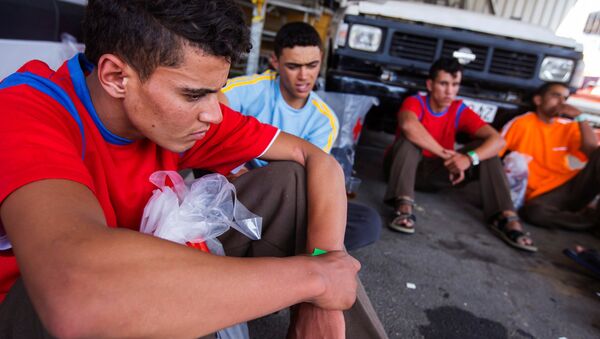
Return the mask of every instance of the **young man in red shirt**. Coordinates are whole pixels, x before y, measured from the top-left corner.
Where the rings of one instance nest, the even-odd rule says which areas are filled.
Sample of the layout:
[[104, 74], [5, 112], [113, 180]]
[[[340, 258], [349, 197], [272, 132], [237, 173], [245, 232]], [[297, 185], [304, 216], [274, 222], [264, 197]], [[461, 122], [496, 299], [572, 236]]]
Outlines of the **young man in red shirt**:
[[[55, 72], [39, 61], [31, 61], [0, 84], [0, 277], [0, 337], [197, 337], [296, 304], [295, 318], [290, 329], [290, 337], [344, 337], [343, 311], [355, 301], [358, 263], [343, 251], [346, 204], [343, 175], [334, 159], [307, 142], [231, 110], [218, 104], [217, 93], [226, 82], [231, 62], [250, 49], [249, 36], [242, 14], [232, 0], [131, 1], [89, 0], [85, 18], [86, 54], [74, 57]], [[155, 171], [200, 168], [224, 174], [255, 157], [270, 160], [287, 160], [240, 177], [235, 184], [241, 201], [252, 211], [263, 217], [263, 238], [255, 242], [229, 231], [221, 239], [228, 254], [235, 256], [263, 256], [259, 258], [218, 257], [137, 232], [144, 207], [154, 188], [147, 178]], [[318, 257], [294, 254], [311, 253], [316, 247], [330, 252]]]
[[[414, 189], [433, 191], [457, 185], [466, 178], [470, 180], [474, 177], [474, 170], [478, 170], [485, 219], [491, 223], [493, 229], [510, 245], [526, 251], [535, 251], [532, 241], [522, 230], [522, 226], [514, 210], [502, 165], [497, 155], [504, 145], [504, 141], [498, 133], [460, 100], [456, 100], [462, 76], [462, 68], [456, 59], [439, 59], [431, 66], [426, 84], [428, 92], [427, 96], [417, 95], [406, 98], [398, 113], [398, 126], [395, 143], [386, 156], [384, 165], [389, 177], [385, 201], [395, 208], [396, 216], [388, 226], [392, 230], [404, 233], [414, 233], [416, 218], [414, 214]], [[459, 151], [454, 150], [455, 139], [458, 132], [465, 132], [478, 141], [476, 148], [470, 145]]]

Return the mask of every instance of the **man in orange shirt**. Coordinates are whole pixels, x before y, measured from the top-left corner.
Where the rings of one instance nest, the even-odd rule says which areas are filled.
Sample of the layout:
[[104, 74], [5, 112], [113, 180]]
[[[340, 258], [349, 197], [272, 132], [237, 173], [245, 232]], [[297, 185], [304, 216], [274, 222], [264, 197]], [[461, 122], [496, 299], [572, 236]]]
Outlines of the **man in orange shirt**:
[[[563, 83], [547, 83], [541, 87], [533, 99], [537, 111], [527, 113], [514, 119], [505, 126], [502, 133], [506, 141], [506, 147], [501, 153], [508, 151], [516, 151], [533, 157], [530, 162], [525, 205], [520, 211], [522, 218], [534, 224], [547, 227], [558, 227], [574, 230], [584, 230], [600, 225], [600, 213], [586, 207], [600, 193], [600, 152], [597, 139], [592, 129], [577, 109], [565, 103], [570, 93], [568, 88]], [[569, 155], [588, 163], [581, 169], [573, 168], [569, 163]]]

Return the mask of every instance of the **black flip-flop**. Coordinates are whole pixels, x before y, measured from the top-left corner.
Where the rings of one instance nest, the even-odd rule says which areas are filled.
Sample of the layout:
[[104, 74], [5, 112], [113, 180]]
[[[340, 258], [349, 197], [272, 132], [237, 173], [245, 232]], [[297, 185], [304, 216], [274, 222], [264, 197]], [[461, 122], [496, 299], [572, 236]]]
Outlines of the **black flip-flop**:
[[600, 278], [600, 254], [595, 250], [591, 249], [587, 249], [580, 252], [570, 249], [566, 249], [562, 251], [565, 255], [573, 260], [590, 271], [594, 273], [597, 278]]
[[533, 245], [527, 245], [519, 243], [519, 239], [523, 237], [529, 237], [528, 233], [526, 233], [520, 230], [508, 229], [507, 226], [509, 222], [516, 221], [520, 221], [517, 216], [502, 216], [501, 214], [493, 220], [490, 225], [491, 230], [502, 240], [509, 245], [517, 249], [528, 252], [533, 253], [537, 252], [538, 248]]

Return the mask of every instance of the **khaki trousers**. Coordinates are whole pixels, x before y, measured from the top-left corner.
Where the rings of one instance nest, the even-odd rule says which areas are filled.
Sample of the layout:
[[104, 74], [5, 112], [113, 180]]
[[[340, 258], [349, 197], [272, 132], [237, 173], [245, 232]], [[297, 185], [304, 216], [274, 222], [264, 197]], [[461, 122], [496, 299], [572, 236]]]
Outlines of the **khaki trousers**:
[[[427, 158], [422, 156], [422, 150], [417, 146], [405, 138], [399, 138], [384, 160], [384, 170], [388, 179], [388, 184], [384, 199], [385, 202], [393, 206], [396, 200], [403, 196], [414, 198], [415, 189], [428, 192], [433, 192], [446, 188], [453, 187], [449, 179], [449, 172], [444, 166], [442, 158]], [[483, 161], [476, 167], [472, 167], [465, 172], [465, 182], [478, 180], [481, 193], [485, 220], [489, 221], [499, 213], [508, 210], [514, 210], [506, 177], [499, 157], [494, 157]], [[480, 143], [471, 143], [459, 151], [464, 153], [475, 148]]]

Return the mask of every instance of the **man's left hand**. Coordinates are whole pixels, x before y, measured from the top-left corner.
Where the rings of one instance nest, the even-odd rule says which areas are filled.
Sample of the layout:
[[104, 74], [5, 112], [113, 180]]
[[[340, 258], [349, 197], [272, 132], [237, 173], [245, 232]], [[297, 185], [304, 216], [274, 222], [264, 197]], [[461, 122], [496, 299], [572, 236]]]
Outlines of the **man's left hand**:
[[292, 307], [293, 314], [287, 337], [288, 339], [309, 338], [326, 338], [345, 339], [345, 322], [343, 312], [338, 310], [326, 310], [308, 303], [303, 303]]
[[453, 173], [457, 173], [466, 171], [471, 165], [471, 161], [469, 157], [465, 155], [460, 153], [456, 153], [450, 158], [444, 161], [444, 165], [448, 170], [449, 172]]
[[465, 177], [464, 171], [459, 171], [461, 172], [455, 172], [457, 173], [450, 172], [449, 178], [452, 184], [452, 185], [456, 185], [463, 181]]

